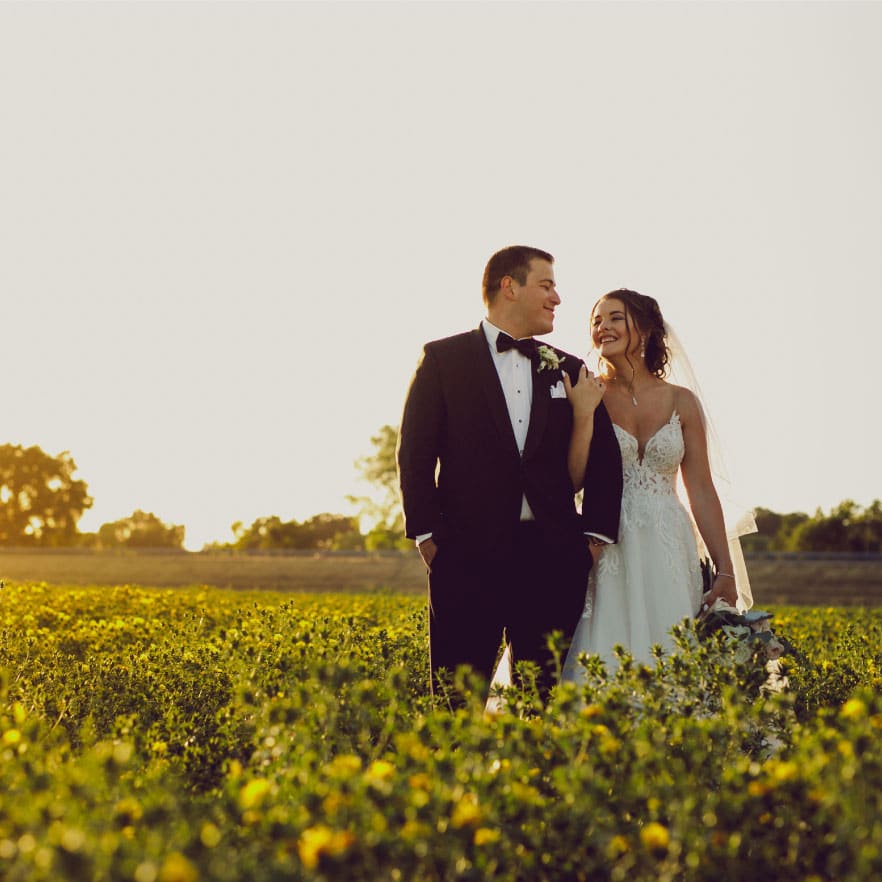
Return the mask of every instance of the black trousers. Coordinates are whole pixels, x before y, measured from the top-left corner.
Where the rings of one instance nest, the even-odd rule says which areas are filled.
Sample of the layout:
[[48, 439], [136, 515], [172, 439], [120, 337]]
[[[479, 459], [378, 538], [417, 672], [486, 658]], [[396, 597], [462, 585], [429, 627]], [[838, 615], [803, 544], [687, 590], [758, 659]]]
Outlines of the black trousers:
[[452, 672], [460, 665], [468, 665], [489, 680], [503, 633], [512, 646], [513, 661], [532, 660], [541, 668], [540, 686], [546, 691], [553, 683], [552, 657], [547, 648], [547, 633], [559, 629], [569, 641], [583, 608], [591, 559], [586, 538], [575, 532], [562, 537], [532, 522], [519, 524], [506, 548], [485, 549], [451, 539], [439, 547], [429, 578], [429, 614], [430, 660], [433, 684], [439, 667]]

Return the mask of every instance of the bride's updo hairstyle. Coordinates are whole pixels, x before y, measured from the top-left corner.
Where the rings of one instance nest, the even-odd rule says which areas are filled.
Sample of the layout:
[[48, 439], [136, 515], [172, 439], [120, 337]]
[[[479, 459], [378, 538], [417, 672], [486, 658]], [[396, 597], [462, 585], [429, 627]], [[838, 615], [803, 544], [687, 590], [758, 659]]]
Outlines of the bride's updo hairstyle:
[[[651, 374], [659, 378], [664, 378], [667, 372], [667, 366], [670, 360], [670, 350], [667, 344], [663, 317], [657, 301], [653, 298], [629, 289], [619, 289], [608, 292], [599, 299], [592, 310], [592, 316], [600, 302], [610, 299], [616, 299], [622, 302], [626, 314], [640, 333], [644, 340], [643, 357], [645, 365]], [[631, 341], [629, 336], [628, 348], [630, 349]]]

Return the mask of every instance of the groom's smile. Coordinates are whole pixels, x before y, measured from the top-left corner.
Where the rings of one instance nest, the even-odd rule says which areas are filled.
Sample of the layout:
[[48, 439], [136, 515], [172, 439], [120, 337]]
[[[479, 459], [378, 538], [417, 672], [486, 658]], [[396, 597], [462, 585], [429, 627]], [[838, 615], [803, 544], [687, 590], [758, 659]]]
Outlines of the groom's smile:
[[555, 310], [561, 301], [556, 289], [552, 263], [534, 258], [531, 262], [524, 285], [513, 282], [512, 287], [517, 296], [518, 316], [521, 326], [521, 336], [532, 336], [550, 333], [553, 329]]

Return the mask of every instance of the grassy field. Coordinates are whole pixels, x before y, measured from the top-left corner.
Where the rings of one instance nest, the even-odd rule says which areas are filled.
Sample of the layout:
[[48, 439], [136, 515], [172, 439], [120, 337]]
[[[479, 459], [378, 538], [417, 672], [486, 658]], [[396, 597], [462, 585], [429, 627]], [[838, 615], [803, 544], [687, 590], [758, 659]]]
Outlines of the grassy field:
[[584, 687], [565, 682], [544, 703], [530, 686], [529, 667], [502, 709], [485, 713], [486, 684], [461, 675], [433, 696], [427, 688], [425, 602], [406, 593], [318, 593], [10, 584], [0, 592], [0, 879], [7, 882], [474, 882], [874, 882], [882, 877], [882, 608], [776, 606], [775, 634], [793, 642], [800, 654], [784, 656], [785, 692], [766, 691], [765, 644], [718, 632], [714, 639], [681, 625], [678, 652], [650, 668], [624, 662], [611, 674], [586, 657]]
[[[224, 553], [126, 553], [53, 550], [40, 552], [0, 550], [0, 580], [72, 585], [142, 585], [160, 587], [204, 585], [241, 590], [392, 592], [421, 595], [426, 589], [425, 572], [417, 553], [256, 555]], [[760, 556], [747, 559], [757, 604], [850, 605], [882, 605], [882, 560], [818, 560]]]

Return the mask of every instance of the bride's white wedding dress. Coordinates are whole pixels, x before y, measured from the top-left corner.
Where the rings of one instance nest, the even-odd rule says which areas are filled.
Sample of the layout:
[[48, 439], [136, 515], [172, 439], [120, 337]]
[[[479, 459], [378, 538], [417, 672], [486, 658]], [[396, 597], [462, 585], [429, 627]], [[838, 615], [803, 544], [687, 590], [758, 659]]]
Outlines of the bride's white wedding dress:
[[611, 669], [617, 664], [612, 648], [619, 643], [641, 662], [651, 662], [654, 643], [669, 649], [674, 645], [669, 632], [673, 625], [698, 613], [702, 592], [702, 579], [693, 522], [676, 493], [677, 474], [685, 449], [679, 414], [675, 411], [667, 422], [652, 435], [641, 452], [637, 439], [618, 425], [613, 425], [622, 453], [624, 482], [618, 543], [604, 547], [590, 575], [583, 617], [579, 619], [563, 671], [563, 679], [578, 682], [584, 680], [584, 670], [577, 660], [582, 653], [599, 654]]

